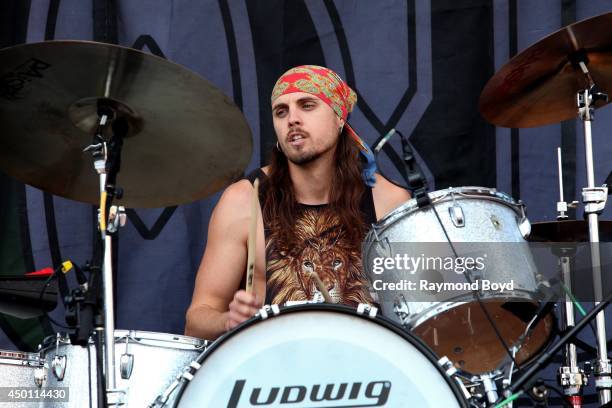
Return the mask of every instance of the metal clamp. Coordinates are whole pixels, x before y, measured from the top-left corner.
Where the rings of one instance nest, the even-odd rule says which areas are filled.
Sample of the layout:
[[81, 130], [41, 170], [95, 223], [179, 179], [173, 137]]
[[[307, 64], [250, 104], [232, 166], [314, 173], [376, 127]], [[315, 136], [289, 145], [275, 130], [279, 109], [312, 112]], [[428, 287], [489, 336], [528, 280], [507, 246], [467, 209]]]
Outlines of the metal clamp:
[[576, 395], [580, 393], [582, 387], [586, 386], [588, 383], [588, 379], [586, 375], [582, 369], [578, 367], [563, 366], [559, 368], [557, 375], [558, 381], [560, 385], [564, 388], [564, 393], [567, 395]]
[[270, 317], [269, 312], [272, 312], [272, 316], [277, 316], [280, 312], [279, 306], [277, 304], [273, 304], [271, 305], [265, 305], [259, 310], [258, 314], [261, 318], [261, 320], [264, 320]]
[[114, 206], [114, 205], [110, 207], [109, 214], [109, 222], [106, 230], [110, 233], [116, 232], [119, 228], [124, 226], [126, 223], [127, 217], [125, 212], [125, 208], [122, 206]]
[[595, 378], [595, 385], [598, 390], [605, 389], [612, 389], [612, 382], [610, 360], [603, 360], [605, 361], [599, 360], [595, 361], [593, 369], [594, 374]]
[[608, 191], [607, 185], [604, 187], [593, 187], [591, 188], [587, 187], [582, 189], [582, 198], [585, 205], [585, 213], [589, 214], [594, 213], [601, 213], [605, 207], [607, 199]]
[[360, 303], [357, 308], [357, 313], [361, 315], [365, 315], [366, 314], [371, 318], [375, 318], [377, 314], [378, 310], [379, 309], [375, 307], [368, 304], [362, 303]]

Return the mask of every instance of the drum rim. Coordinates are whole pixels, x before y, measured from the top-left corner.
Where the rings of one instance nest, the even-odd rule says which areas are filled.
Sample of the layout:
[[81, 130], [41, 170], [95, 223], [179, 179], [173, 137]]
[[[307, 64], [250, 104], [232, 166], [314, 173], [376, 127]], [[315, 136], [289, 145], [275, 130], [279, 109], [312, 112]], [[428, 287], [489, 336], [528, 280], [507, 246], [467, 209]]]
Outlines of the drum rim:
[[[193, 350], [206, 349], [211, 343], [209, 340], [188, 336], [171, 333], [136, 330], [116, 329], [114, 332], [115, 343], [125, 343], [125, 338], [129, 337], [130, 341], [136, 344], [143, 344], [148, 345], [145, 343], [141, 343], [141, 340], [166, 341], [169, 343], [176, 343], [188, 346], [193, 346]], [[58, 339], [57, 334], [51, 335], [45, 337], [39, 346], [39, 353], [47, 350], [55, 346]], [[63, 346], [72, 345], [69, 336], [65, 333], [60, 332], [59, 343]], [[90, 335], [88, 344], [93, 345], [93, 341]], [[158, 347], [163, 347], [165, 346], [155, 345]], [[169, 346], [166, 348], [173, 348]]]
[[[439, 358], [423, 341], [413, 334], [407, 331], [388, 318], [378, 313], [373, 318], [366, 314], [359, 314], [355, 308], [339, 304], [319, 303], [313, 304], [306, 304], [280, 307], [280, 313], [285, 315], [302, 311], [332, 311], [359, 317], [381, 325], [398, 335], [410, 343], [429, 360], [444, 379], [457, 399], [459, 406], [463, 408], [469, 408], [468, 402], [458, 386], [446, 373], [438, 363]], [[271, 316], [265, 319], [257, 314], [223, 335], [216, 340], [204, 351], [195, 360], [198, 364], [202, 365], [208, 356], [213, 353], [228, 339], [254, 324], [276, 316]], [[174, 402], [173, 408], [177, 407], [182, 397], [185, 390], [191, 382], [186, 382], [179, 385], [177, 392], [177, 396]]]
[[[495, 201], [512, 209], [515, 213], [520, 214], [518, 208], [524, 205], [515, 199], [508, 194], [493, 188], [477, 186], [461, 186], [459, 187], [450, 187], [445, 189], [437, 190], [429, 193], [432, 199], [432, 204], [439, 202], [453, 192], [457, 193], [458, 199], [462, 199], [461, 195], [467, 193], [482, 197], [488, 200]], [[368, 238], [374, 230], [378, 233], [383, 231], [392, 225], [403, 216], [411, 214], [419, 209], [416, 204], [416, 198], [411, 199], [398, 206], [375, 223], [372, 224], [372, 228], [364, 242], [369, 242]]]

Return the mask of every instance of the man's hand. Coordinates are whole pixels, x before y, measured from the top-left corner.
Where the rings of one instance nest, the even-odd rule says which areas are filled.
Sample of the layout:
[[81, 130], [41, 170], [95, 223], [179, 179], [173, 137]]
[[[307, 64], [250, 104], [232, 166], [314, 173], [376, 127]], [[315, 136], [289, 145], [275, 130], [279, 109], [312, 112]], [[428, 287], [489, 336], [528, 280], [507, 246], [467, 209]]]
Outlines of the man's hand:
[[233, 299], [229, 305], [228, 319], [225, 324], [226, 331], [230, 330], [251, 317], [256, 314], [261, 306], [261, 304], [257, 297], [254, 293], [248, 293], [244, 290], [238, 290], [235, 294]]

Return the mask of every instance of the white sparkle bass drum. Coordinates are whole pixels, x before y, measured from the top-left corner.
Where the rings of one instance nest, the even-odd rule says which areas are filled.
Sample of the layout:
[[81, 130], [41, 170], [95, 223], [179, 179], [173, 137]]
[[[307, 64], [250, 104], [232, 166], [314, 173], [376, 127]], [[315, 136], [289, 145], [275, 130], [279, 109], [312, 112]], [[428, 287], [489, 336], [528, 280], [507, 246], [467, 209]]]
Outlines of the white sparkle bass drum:
[[363, 305], [356, 309], [338, 305], [320, 304], [309, 304], [287, 307], [267, 306], [256, 316], [222, 337], [198, 358], [199, 367], [189, 382], [185, 381], [177, 391], [172, 405], [179, 408], [202, 407], [225, 407], [229, 408], [258, 407], [371, 407], [468, 407], [454, 379], [449, 378], [437, 363], [434, 355], [420, 340], [385, 318], [376, 315], [376, 309]]

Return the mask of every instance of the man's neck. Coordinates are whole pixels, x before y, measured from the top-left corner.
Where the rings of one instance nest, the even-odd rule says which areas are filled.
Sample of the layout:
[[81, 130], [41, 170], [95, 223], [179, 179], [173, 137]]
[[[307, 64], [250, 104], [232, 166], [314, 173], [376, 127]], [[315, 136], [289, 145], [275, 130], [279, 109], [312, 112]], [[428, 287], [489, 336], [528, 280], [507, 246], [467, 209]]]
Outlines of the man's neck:
[[325, 204], [329, 202], [329, 195], [334, 168], [331, 158], [321, 158], [305, 165], [295, 165], [289, 161], [289, 171], [296, 197], [297, 202], [304, 204]]

